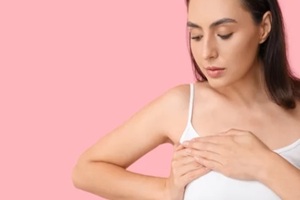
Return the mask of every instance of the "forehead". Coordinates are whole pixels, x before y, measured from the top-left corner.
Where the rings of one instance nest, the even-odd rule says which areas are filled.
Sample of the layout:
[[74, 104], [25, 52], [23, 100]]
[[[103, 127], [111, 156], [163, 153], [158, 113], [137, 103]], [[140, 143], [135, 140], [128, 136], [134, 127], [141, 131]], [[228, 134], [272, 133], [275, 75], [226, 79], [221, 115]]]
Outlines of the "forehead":
[[250, 16], [250, 13], [243, 8], [241, 0], [190, 0], [190, 2], [188, 8], [188, 20], [197, 23], [209, 23], [222, 18], [230, 18], [237, 19], [237, 21], [239, 21], [238, 19], [242, 19], [246, 18]]

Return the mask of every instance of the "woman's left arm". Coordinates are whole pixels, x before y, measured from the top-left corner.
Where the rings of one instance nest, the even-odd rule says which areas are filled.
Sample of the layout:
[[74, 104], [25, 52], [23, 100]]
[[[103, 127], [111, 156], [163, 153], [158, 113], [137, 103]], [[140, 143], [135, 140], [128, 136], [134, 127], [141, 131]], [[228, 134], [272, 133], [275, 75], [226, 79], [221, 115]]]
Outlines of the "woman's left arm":
[[260, 172], [262, 172], [258, 178], [260, 182], [261, 182], [267, 186], [281, 197], [281, 199], [288, 200], [300, 200], [300, 170], [291, 164], [286, 160], [276, 153], [272, 151], [272, 154], [265, 161], [265, 168]]
[[188, 142], [182, 143], [188, 150], [189, 148], [190, 155], [194, 157], [197, 162], [210, 169], [232, 178], [243, 180], [255, 180], [264, 184], [280, 196], [284, 200], [300, 200], [300, 170], [295, 167], [282, 157], [270, 149], [252, 133], [248, 131], [232, 129], [227, 132], [215, 135], [195, 138]]

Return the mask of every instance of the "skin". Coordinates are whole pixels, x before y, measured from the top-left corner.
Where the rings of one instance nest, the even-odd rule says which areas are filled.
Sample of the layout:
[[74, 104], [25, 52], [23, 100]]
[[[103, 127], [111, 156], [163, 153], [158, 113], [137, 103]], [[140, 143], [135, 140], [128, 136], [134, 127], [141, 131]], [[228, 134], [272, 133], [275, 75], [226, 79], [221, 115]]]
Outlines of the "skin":
[[[241, 5], [240, 0], [191, 0], [188, 15], [188, 21], [193, 23], [193, 28], [189, 27], [190, 35], [194, 38], [191, 42], [191, 49], [197, 63], [206, 76], [205, 66], [216, 66], [225, 68], [225, 72], [221, 77], [215, 78], [208, 77], [208, 82], [195, 84], [195, 93], [192, 123], [196, 131], [202, 136], [184, 144], [179, 144], [179, 140], [185, 128], [187, 122], [189, 99], [189, 85], [180, 85], [172, 88], [148, 104], [124, 123], [107, 134], [82, 154], [73, 170], [73, 181], [75, 186], [81, 189], [109, 199], [155, 199], [182, 200], [185, 186], [193, 180], [202, 176], [212, 170], [222, 173], [227, 176], [243, 180], [256, 180], [264, 183], [283, 199], [300, 199], [300, 171], [271, 150], [288, 145], [300, 138], [300, 118], [299, 101], [295, 110], [285, 110], [272, 102], [267, 96], [261, 69], [263, 64], [257, 58], [257, 49], [267, 38], [271, 29], [271, 13], [266, 13], [261, 24], [255, 25], [250, 14]], [[126, 168], [149, 151], [164, 143], [170, 143], [174, 145], [174, 151], [169, 178], [150, 177], [126, 171]], [[216, 27], [211, 25], [225, 18], [236, 22], [219, 23]], [[224, 39], [219, 36], [231, 34], [228, 39]], [[273, 166], [277, 166], [281, 173], [275, 172]], [[202, 28], [194, 28], [195, 24]], [[113, 192], [110, 185], [114, 186]], [[200, 36], [200, 40], [194, 39]]]

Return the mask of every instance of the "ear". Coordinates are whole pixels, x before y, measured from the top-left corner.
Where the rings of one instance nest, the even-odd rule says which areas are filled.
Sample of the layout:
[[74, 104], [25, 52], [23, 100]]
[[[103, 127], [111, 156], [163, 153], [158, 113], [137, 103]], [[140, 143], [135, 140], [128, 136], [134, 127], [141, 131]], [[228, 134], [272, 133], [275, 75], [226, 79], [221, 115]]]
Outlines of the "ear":
[[260, 38], [259, 43], [261, 44], [266, 41], [270, 33], [272, 26], [272, 16], [270, 11], [267, 11], [264, 15], [262, 19], [262, 21], [260, 25]]

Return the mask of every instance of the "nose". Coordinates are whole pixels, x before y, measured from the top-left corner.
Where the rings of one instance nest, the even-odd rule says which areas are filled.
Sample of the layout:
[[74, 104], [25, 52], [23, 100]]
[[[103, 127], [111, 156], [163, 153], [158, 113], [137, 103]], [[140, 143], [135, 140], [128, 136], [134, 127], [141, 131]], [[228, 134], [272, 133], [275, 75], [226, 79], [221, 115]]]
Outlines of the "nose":
[[212, 60], [218, 57], [218, 51], [216, 46], [216, 42], [213, 38], [207, 37], [205, 38], [203, 38], [202, 55], [205, 60]]

